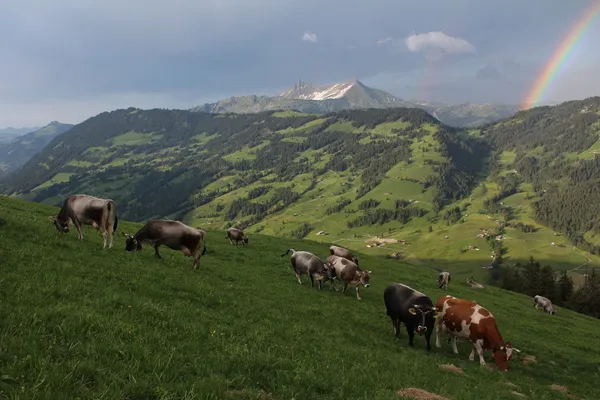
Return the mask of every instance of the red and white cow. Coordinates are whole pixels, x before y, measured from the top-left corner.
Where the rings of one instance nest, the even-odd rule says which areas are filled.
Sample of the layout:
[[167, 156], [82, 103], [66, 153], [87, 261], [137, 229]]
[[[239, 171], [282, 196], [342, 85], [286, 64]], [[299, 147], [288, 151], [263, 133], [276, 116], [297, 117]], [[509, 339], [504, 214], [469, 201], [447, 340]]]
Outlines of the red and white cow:
[[451, 336], [453, 352], [458, 355], [456, 344], [458, 338], [465, 339], [471, 341], [473, 347], [469, 359], [474, 362], [475, 350], [479, 356], [481, 365], [486, 365], [482, 353], [486, 350], [491, 350], [496, 364], [500, 370], [507, 371], [513, 351], [521, 352], [509, 342], [504, 341], [497, 327], [494, 316], [486, 309], [475, 302], [463, 299], [459, 299], [453, 296], [446, 295], [439, 298], [436, 304], [438, 312], [436, 320], [436, 347], [441, 347], [440, 340], [440, 332]]

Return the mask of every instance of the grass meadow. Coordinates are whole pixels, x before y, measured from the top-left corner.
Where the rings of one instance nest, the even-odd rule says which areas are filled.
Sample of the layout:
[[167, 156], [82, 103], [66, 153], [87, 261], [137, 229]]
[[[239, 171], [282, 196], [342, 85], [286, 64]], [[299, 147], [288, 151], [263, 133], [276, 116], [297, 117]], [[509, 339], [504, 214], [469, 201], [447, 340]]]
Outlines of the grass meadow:
[[[289, 265], [289, 256], [279, 257], [289, 247], [308, 250], [325, 258], [329, 245], [251, 234], [248, 248], [230, 246], [223, 231], [208, 230], [207, 253], [201, 260], [199, 270], [191, 270], [192, 260], [164, 247], [162, 260], [156, 260], [150, 247], [138, 253], [125, 253], [123, 232], [132, 233], [141, 225], [120, 221], [113, 250], [102, 250], [101, 234], [86, 226], [84, 242], [77, 241], [75, 233], [58, 234], [46, 217], [58, 209], [0, 196], [0, 398], [23, 399], [399, 399], [398, 390], [415, 387], [451, 399], [565, 399], [565, 395], [550, 385], [564, 385], [575, 398], [598, 399], [598, 365], [599, 321], [561, 308], [554, 317], [533, 309], [531, 298], [491, 287], [475, 292], [461, 280], [452, 280], [447, 293], [477, 301], [495, 314], [501, 334], [522, 351], [507, 373], [481, 367], [477, 361], [469, 361], [470, 345], [461, 342], [456, 356], [442, 339], [442, 348], [426, 353], [424, 339], [417, 337], [414, 348], [410, 348], [405, 330], [400, 340], [395, 339], [383, 302], [383, 291], [390, 282], [404, 282], [428, 294], [434, 301], [445, 292], [436, 288], [436, 271], [360, 253], [361, 264], [373, 271], [371, 288], [361, 288], [362, 301], [356, 300], [352, 289], [346, 294], [311, 288], [307, 276], [299, 286]], [[464, 374], [439, 369], [445, 363], [462, 368]], [[493, 366], [489, 352], [485, 358]]]

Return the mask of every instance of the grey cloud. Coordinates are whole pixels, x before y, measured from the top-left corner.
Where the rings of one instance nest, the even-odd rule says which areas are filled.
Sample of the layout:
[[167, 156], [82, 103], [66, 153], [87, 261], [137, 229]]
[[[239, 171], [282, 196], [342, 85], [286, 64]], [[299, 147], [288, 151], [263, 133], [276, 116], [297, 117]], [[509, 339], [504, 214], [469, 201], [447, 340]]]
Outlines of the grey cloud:
[[[436, 67], [438, 89], [421, 91], [448, 98], [462, 98], [467, 89], [458, 89], [454, 81], [464, 83], [475, 98], [495, 97], [496, 90], [476, 78], [476, 69], [460, 63], [462, 59], [477, 61], [480, 68], [493, 56], [506, 60], [519, 60], [520, 65], [491, 64], [506, 77], [517, 76], [522, 87], [505, 86], [497, 89], [507, 99], [517, 98], [548, 57], [559, 38], [585, 6], [559, 0], [484, 2], [473, 0], [436, 1], [356, 0], [228, 0], [139, 0], [94, 2], [90, 0], [20, 0], [0, 2], [0, 35], [8, 40], [0, 41], [0, 103], [9, 106], [0, 116], [0, 126], [31, 118], [31, 124], [44, 123], [51, 106], [68, 122], [75, 122], [105, 110], [123, 106], [175, 106], [249, 93], [270, 93], [290, 85], [299, 78], [324, 83], [354, 78], [365, 80], [379, 76], [376, 87], [393, 90], [416, 86], [424, 70], [431, 67], [431, 60], [424, 60], [422, 54], [409, 52], [404, 41], [413, 32], [442, 32], [448, 36], [465, 39], [476, 48], [477, 52], [444, 58]], [[318, 45], [301, 41], [302, 34], [308, 29], [317, 35]], [[396, 75], [413, 78], [398, 85]], [[567, 90], [562, 96], [580, 92]], [[526, 64], [536, 68], [522, 68]]]

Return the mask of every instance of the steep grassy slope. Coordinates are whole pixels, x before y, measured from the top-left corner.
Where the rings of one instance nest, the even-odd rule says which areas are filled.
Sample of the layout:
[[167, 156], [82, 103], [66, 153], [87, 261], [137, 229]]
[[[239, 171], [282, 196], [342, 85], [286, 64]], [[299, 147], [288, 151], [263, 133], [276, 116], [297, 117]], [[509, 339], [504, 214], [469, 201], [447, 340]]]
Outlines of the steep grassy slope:
[[[496, 289], [472, 290], [464, 284], [465, 276], [455, 275], [448, 293], [477, 301], [495, 314], [502, 335], [523, 351], [507, 373], [481, 368], [477, 362], [468, 361], [470, 345], [459, 342], [459, 355], [453, 355], [449, 344], [426, 354], [422, 337], [416, 339], [414, 348], [408, 347], [405, 331], [401, 340], [396, 340], [382, 301], [383, 289], [393, 281], [402, 281], [425, 292], [434, 299], [446, 293], [435, 287], [435, 271], [360, 253], [361, 263], [373, 270], [372, 288], [361, 290], [362, 301], [327, 290], [320, 291], [296, 283], [287, 258], [279, 257], [289, 246], [325, 255], [328, 247], [312, 242], [253, 235], [247, 248], [230, 247], [222, 231], [208, 231], [208, 249], [198, 271], [190, 270], [191, 260], [167, 249], [162, 251], [164, 260], [156, 261], [148, 248], [137, 254], [125, 253], [122, 235], [114, 249], [102, 251], [100, 234], [86, 227], [84, 242], [78, 242], [74, 234], [57, 234], [45, 217], [58, 210], [48, 206], [0, 197], [0, 255], [1, 277], [0, 306], [0, 395], [9, 398], [71, 399], [75, 398], [146, 399], [398, 399], [396, 391], [412, 386], [454, 399], [515, 399], [514, 391], [535, 399], [565, 399], [564, 395], [549, 385], [565, 385], [576, 398], [596, 399], [598, 375], [595, 344], [598, 340], [599, 321], [562, 309], [552, 317], [531, 308], [531, 298]], [[454, 364], [464, 370], [465, 376], [440, 370], [440, 364]], [[121, 221], [118, 233], [135, 231], [140, 225]], [[522, 362], [534, 355], [535, 362]]]
[[34, 155], [41, 150], [54, 138], [74, 126], [70, 124], [64, 124], [54, 121], [43, 127], [16, 138], [8, 143], [0, 145], [0, 176], [9, 173], [23, 165]]

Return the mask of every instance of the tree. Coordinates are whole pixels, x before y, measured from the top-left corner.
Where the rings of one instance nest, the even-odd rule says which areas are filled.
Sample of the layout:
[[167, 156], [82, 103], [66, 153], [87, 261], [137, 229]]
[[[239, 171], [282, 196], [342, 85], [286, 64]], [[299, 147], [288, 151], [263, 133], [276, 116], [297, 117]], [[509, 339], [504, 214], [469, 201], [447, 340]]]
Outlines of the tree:
[[559, 304], [567, 304], [573, 294], [574, 290], [574, 284], [572, 278], [568, 276], [566, 271], [562, 271], [561, 277], [559, 279], [557, 284], [557, 288], [556, 303]]

